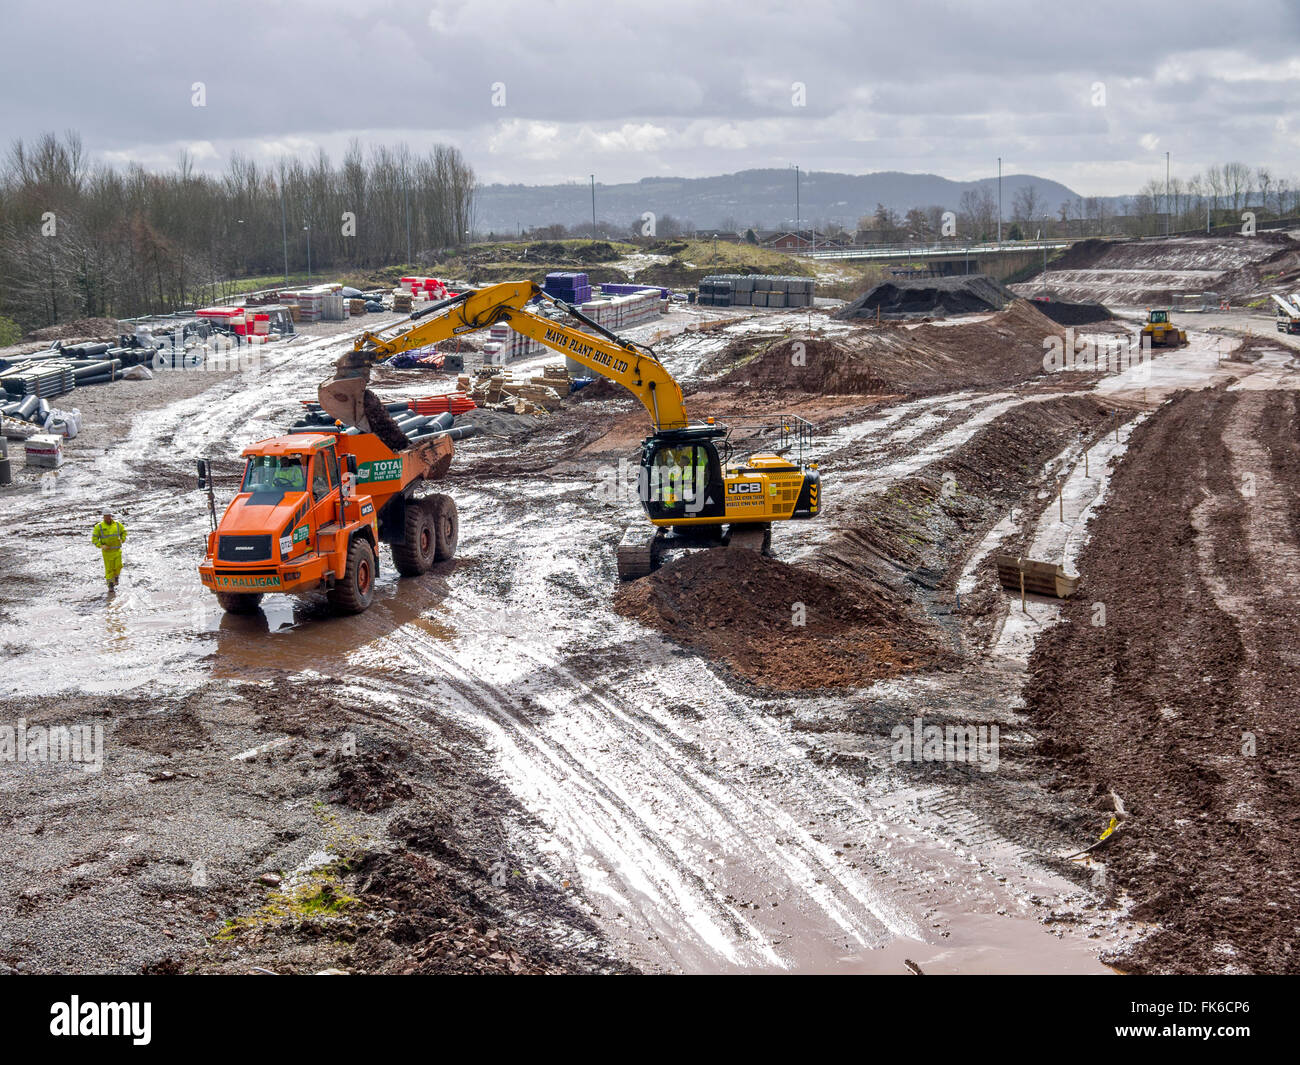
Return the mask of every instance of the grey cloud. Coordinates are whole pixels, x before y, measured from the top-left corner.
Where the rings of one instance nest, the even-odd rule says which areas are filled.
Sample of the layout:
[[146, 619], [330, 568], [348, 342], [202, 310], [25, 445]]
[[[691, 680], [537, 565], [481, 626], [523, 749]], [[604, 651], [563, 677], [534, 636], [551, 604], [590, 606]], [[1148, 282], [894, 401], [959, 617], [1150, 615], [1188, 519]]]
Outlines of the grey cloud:
[[[172, 160], [184, 144], [211, 143], [218, 158], [198, 163], [217, 170], [233, 148], [259, 155], [263, 143], [320, 146], [337, 156], [351, 134], [371, 140], [452, 141], [487, 180], [547, 182], [597, 173], [612, 182], [659, 174], [700, 175], [797, 161], [807, 169], [925, 169], [954, 176], [991, 172], [994, 155], [1072, 185], [1072, 173], [1093, 173], [1087, 192], [1123, 193], [1156, 159], [1140, 138], [1154, 131], [1186, 172], [1233, 155], [1286, 172], [1300, 171], [1300, 141], [1274, 128], [1300, 97], [1300, 70], [1280, 82], [1251, 76], [1292, 60], [1300, 34], [1300, 12], [1281, 0], [1245, 0], [1225, 9], [1206, 1], [1053, 5], [1018, 0], [998, 4], [715, 1], [710, 4], [663, 0], [652, 6], [497, 0], [413, 5], [382, 0], [293, 4], [248, 0], [191, 4], [138, 0], [126, 7], [67, 0], [58, 6], [23, 2], [7, 4], [6, 37], [14, 43], [0, 72], [0, 128], [10, 138], [75, 127], [92, 151], [119, 159]], [[1162, 81], [1152, 68], [1156, 62], [1187, 62], [1188, 77]], [[1211, 47], [1248, 80], [1228, 80], [1204, 50]], [[206, 83], [207, 107], [190, 106], [191, 84]], [[792, 107], [791, 82], [807, 86], [807, 107]], [[1107, 107], [1089, 104], [1092, 83], [1106, 84]], [[505, 83], [507, 107], [492, 107], [491, 85]]]

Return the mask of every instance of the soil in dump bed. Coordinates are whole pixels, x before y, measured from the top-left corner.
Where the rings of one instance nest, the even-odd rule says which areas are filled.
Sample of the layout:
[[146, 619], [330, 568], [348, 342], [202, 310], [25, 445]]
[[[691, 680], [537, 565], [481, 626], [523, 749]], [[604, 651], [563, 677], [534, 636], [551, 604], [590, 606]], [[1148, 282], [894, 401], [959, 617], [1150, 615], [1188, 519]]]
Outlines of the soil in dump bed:
[[[1110, 789], [1121, 797], [1130, 815], [1098, 856], [1106, 865], [1109, 881], [1134, 902], [1133, 916], [1158, 929], [1114, 963], [1135, 972], [1300, 972], [1300, 742], [1295, 723], [1295, 692], [1300, 689], [1300, 654], [1295, 607], [1300, 594], [1300, 400], [1294, 392], [1226, 392], [1205, 390], [1180, 396], [1136, 430], [1080, 560], [1081, 589], [1063, 608], [1063, 622], [1038, 640], [1025, 693], [1031, 722], [1040, 730], [1037, 750], [1056, 788], [1081, 789], [1097, 808], [1099, 829], [1111, 812]], [[1094, 625], [1095, 603], [1105, 603], [1105, 625]], [[1243, 470], [1255, 475], [1250, 494], [1243, 490]]]
[[734, 675], [763, 689], [793, 691], [855, 687], [933, 663], [940, 656], [929, 629], [911, 616], [905, 598], [883, 588], [854, 588], [830, 580], [815, 571], [741, 549], [721, 548], [697, 551], [668, 564], [644, 579], [618, 587], [614, 606], [620, 613], [661, 631], [674, 640], [726, 665]]
[[389, 448], [394, 451], [402, 451], [410, 446], [410, 442], [398, 426], [381, 401], [368, 388], [363, 395], [364, 412], [373, 433]]

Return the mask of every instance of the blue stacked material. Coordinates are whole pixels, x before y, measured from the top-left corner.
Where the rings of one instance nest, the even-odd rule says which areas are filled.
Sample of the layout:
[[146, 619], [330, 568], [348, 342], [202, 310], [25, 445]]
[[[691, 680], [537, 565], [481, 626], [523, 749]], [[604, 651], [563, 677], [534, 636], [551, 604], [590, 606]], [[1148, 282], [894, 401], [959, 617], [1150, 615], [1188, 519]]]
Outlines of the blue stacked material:
[[603, 284], [599, 286], [603, 295], [630, 295], [649, 290], [657, 291], [662, 299], [670, 299], [670, 290], [664, 287], [649, 285], [641, 285], [633, 283], [617, 283], [613, 284]]
[[547, 274], [543, 287], [548, 296], [573, 304], [578, 304], [591, 300], [592, 290], [586, 273], [572, 272], [553, 272]]

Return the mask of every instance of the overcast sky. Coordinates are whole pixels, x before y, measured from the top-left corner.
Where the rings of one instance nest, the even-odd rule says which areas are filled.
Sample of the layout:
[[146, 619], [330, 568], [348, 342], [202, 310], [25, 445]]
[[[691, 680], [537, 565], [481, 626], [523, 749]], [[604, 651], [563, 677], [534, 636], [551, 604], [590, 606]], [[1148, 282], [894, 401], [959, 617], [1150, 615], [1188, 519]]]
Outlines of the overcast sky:
[[[1163, 180], [1166, 149], [1179, 175], [1231, 158], [1300, 178], [1300, 3], [1281, 0], [973, 3], [721, 0], [677, 2], [450, 0], [410, 4], [375, 0], [225, 0], [221, 3], [5, 0], [5, 60], [0, 65], [0, 133], [5, 140], [76, 128], [95, 158], [168, 170], [187, 147], [203, 170], [221, 170], [233, 149], [262, 160], [323, 147], [336, 161], [349, 140], [457, 144], [484, 182], [630, 181], [645, 176], [698, 176], [797, 163], [807, 170], [933, 172], [956, 180], [990, 176], [1001, 154], [1005, 173], [1033, 173], [1063, 182], [1084, 195], [1132, 193], [1151, 176]], [[203, 82], [206, 104], [192, 106], [195, 82]]]

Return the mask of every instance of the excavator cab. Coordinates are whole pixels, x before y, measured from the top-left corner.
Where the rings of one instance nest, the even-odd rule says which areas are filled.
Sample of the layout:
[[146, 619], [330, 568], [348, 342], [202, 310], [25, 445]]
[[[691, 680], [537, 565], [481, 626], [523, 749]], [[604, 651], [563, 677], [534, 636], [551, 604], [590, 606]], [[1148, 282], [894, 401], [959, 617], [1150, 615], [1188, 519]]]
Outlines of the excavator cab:
[[709, 427], [708, 432], [686, 430], [655, 435], [643, 441], [639, 493], [648, 517], [657, 524], [714, 519], [715, 523], [723, 518], [725, 511], [722, 465], [717, 447], [712, 438], [722, 434], [718, 427]]

